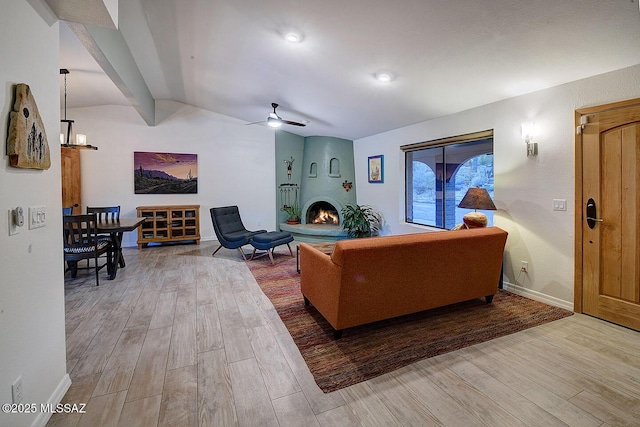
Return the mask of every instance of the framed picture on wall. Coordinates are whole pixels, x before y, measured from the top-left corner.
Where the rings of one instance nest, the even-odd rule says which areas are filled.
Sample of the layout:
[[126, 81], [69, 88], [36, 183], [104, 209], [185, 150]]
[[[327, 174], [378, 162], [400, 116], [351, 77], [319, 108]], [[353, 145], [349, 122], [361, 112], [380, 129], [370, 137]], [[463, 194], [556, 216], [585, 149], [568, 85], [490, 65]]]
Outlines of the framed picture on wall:
[[134, 152], [134, 194], [196, 194], [198, 190], [198, 181], [197, 154], [146, 152]]
[[368, 157], [368, 183], [384, 183], [384, 155], [377, 155]]

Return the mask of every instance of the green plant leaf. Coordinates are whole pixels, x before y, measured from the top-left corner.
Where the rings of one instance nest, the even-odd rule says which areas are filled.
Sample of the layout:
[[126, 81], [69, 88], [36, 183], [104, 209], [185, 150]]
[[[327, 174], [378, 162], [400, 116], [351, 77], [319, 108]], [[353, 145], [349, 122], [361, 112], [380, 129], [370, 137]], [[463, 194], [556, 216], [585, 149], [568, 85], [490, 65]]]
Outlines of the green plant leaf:
[[370, 206], [366, 205], [354, 205], [348, 204], [343, 207], [341, 211], [343, 216], [343, 229], [345, 229], [350, 237], [365, 237], [371, 235], [379, 230], [381, 219], [381, 215]]

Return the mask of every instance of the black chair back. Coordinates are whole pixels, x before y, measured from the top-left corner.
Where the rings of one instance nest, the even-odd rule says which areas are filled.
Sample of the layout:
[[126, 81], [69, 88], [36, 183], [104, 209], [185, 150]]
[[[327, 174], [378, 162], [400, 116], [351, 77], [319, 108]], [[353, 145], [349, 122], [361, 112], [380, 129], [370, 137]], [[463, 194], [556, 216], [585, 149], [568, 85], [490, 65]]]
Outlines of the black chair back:
[[96, 213], [98, 221], [106, 221], [108, 220], [115, 221], [119, 220], [120, 210], [120, 206], [100, 207], [91, 207], [87, 206], [86, 210], [87, 214]]
[[68, 215], [63, 217], [64, 243], [64, 249], [71, 249], [70, 253], [79, 252], [74, 249], [83, 249], [97, 245], [97, 220], [95, 214], [88, 214], [86, 215]]
[[[65, 272], [71, 271], [74, 278], [78, 270], [77, 261], [88, 259], [94, 259], [94, 265], [96, 277], [96, 285], [99, 285], [98, 271], [105, 266], [110, 266], [112, 258], [112, 246], [110, 240], [99, 239], [97, 231], [97, 214], [88, 214], [84, 215], [67, 215], [63, 216], [63, 242], [64, 258], [68, 266]], [[102, 265], [98, 265], [98, 257], [107, 253], [107, 262]], [[93, 268], [89, 266], [85, 268]]]

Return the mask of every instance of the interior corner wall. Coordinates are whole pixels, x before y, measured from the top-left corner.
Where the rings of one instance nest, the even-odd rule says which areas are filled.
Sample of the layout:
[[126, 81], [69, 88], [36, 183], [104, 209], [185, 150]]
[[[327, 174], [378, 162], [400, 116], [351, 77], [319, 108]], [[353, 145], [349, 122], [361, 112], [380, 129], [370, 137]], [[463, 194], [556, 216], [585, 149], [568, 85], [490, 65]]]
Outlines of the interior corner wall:
[[[59, 25], [48, 8], [31, 1], [4, 1], [0, 18], [0, 50], [2, 57], [0, 72], [3, 99], [0, 114], [4, 147], [9, 121], [9, 114], [13, 107], [15, 84], [24, 82], [30, 86], [44, 124], [51, 153], [51, 166], [47, 171], [11, 168], [4, 148], [0, 169], [0, 199], [2, 219], [0, 223], [0, 343], [0, 403], [12, 403], [11, 384], [21, 376], [23, 388], [23, 403], [34, 403], [38, 405], [38, 412], [15, 414], [0, 412], [0, 426], [45, 425], [49, 415], [39, 412], [39, 403], [57, 404], [71, 384], [66, 369], [64, 291], [61, 231], [61, 178], [59, 140]], [[8, 211], [20, 205], [28, 214], [28, 206], [46, 206], [46, 227], [30, 230], [26, 224], [19, 229], [19, 234], [9, 236]]]
[[[275, 201], [276, 213], [278, 224], [285, 222], [288, 216], [282, 209], [281, 195], [278, 186], [282, 184], [296, 183], [299, 187], [301, 183], [304, 148], [304, 137], [284, 131], [278, 130], [275, 134], [275, 189], [276, 187]], [[291, 158], [295, 159], [292, 165], [292, 173], [290, 178], [288, 177], [286, 160], [291, 160]]]
[[[245, 226], [250, 229], [262, 228], [276, 230], [275, 183], [275, 147], [273, 130], [262, 126], [247, 126], [240, 120], [172, 101], [156, 101], [156, 126], [148, 126], [131, 106], [105, 106], [69, 109], [67, 115], [75, 120], [74, 131], [87, 134], [87, 143], [97, 146], [98, 150], [81, 150], [82, 206], [98, 206], [121, 205], [121, 217], [136, 217], [136, 206], [200, 204], [200, 225], [201, 241], [215, 240], [209, 209], [217, 206], [238, 205]], [[133, 174], [134, 170], [133, 151], [198, 154], [198, 194], [134, 194]], [[137, 232], [124, 233], [123, 246], [137, 246]]]
[[[640, 64], [586, 79], [483, 106], [449, 116], [424, 122], [354, 141], [358, 195], [358, 203], [370, 205], [382, 211], [386, 221], [384, 232], [388, 234], [414, 233], [430, 229], [406, 223], [404, 219], [404, 156], [399, 147], [403, 145], [490, 129], [494, 129], [494, 145], [495, 203], [498, 209], [494, 217], [495, 225], [509, 231], [504, 263], [505, 274], [514, 290], [538, 299], [572, 309], [574, 284], [574, 220], [575, 216], [574, 109], [640, 97]], [[371, 184], [367, 182], [367, 157], [380, 154], [385, 156], [385, 184]], [[525, 145], [520, 136], [522, 122], [534, 122], [540, 133], [533, 138], [538, 143], [539, 153], [537, 157], [527, 157]], [[567, 199], [567, 211], [553, 211], [552, 199]], [[528, 274], [519, 274], [520, 261], [529, 262]]]

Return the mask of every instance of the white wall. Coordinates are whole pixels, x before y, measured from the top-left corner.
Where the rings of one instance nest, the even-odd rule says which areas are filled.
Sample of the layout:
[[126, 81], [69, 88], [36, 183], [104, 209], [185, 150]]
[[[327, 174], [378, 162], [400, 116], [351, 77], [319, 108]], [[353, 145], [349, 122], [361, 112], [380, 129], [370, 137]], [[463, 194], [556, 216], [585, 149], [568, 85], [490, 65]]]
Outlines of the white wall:
[[[384, 231], [390, 234], [414, 233], [428, 229], [404, 223], [404, 157], [399, 147], [408, 144], [494, 128], [495, 203], [498, 209], [495, 215], [495, 225], [509, 231], [505, 260], [505, 273], [509, 281], [517, 291], [542, 300], [569, 308], [573, 308], [574, 240], [574, 109], [640, 97], [640, 65], [484, 106], [456, 114], [354, 141], [358, 197], [358, 203], [371, 205], [384, 213], [387, 225]], [[525, 145], [520, 138], [521, 122], [534, 121], [541, 132], [534, 140], [539, 143], [539, 156], [527, 159]], [[385, 154], [385, 183], [381, 185], [367, 183], [367, 156]], [[567, 212], [552, 211], [552, 199], [567, 199]], [[521, 260], [529, 261], [529, 274], [517, 277]]]
[[[0, 254], [0, 374], [0, 403], [11, 403], [11, 384], [21, 375], [23, 383], [23, 403], [57, 403], [70, 384], [66, 371], [63, 266], [61, 234], [61, 203], [59, 133], [59, 90], [58, 75], [59, 25], [41, 6], [42, 18], [27, 1], [4, 1], [0, 18], [0, 78], [3, 96], [0, 113], [4, 147], [15, 83], [26, 83], [30, 86], [45, 126], [51, 152], [51, 168], [45, 171], [11, 168], [3, 147], [3, 160], [0, 165]], [[8, 210], [20, 205], [24, 208], [45, 204], [47, 211], [47, 225], [43, 228], [31, 230], [25, 225], [16, 236], [8, 236]], [[11, 415], [0, 411], [0, 426], [43, 425], [47, 418], [42, 414]]]
[[[136, 205], [200, 204], [200, 223], [202, 240], [215, 240], [209, 209], [215, 206], [238, 205], [245, 226], [250, 229], [261, 228], [276, 230], [275, 183], [275, 140], [273, 130], [261, 125], [247, 126], [239, 120], [172, 101], [157, 101], [156, 106], [156, 126], [149, 127], [132, 107], [110, 106], [70, 109], [66, 115], [75, 120], [74, 127], [76, 132], [87, 134], [87, 142], [98, 147], [97, 151], [81, 150], [82, 202], [84, 206], [121, 205], [121, 217], [136, 217]], [[198, 194], [170, 195], [134, 194], [133, 173], [133, 151], [147, 151], [198, 154]], [[123, 241], [124, 246], [136, 246], [137, 233], [125, 233]]]

